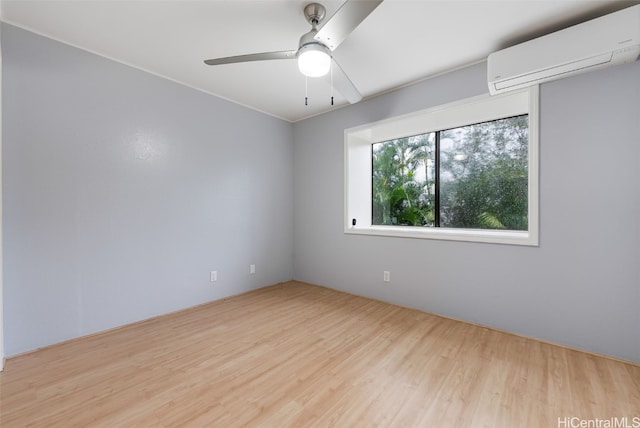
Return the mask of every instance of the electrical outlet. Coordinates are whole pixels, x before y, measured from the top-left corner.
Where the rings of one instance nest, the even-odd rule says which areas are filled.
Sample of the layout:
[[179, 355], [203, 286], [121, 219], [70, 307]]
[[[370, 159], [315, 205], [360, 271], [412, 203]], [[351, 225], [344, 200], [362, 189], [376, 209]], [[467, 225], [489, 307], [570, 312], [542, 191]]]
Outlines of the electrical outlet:
[[383, 278], [384, 282], [390, 282], [390, 271], [383, 271]]
[[216, 282], [217, 280], [217, 271], [211, 271], [210, 274], [210, 282]]
[[255, 264], [251, 264], [250, 267], [249, 272], [250, 270], [250, 274], [254, 274], [256, 273]]

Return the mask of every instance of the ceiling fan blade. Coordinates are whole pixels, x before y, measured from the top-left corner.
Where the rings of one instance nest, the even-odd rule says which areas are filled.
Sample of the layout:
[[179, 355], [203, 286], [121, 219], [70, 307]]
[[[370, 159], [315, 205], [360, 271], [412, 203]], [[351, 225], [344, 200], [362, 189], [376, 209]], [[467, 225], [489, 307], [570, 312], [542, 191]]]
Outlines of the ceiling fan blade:
[[208, 59], [203, 62], [208, 65], [217, 65], [255, 61], [271, 60], [286, 59], [291, 59], [295, 58], [297, 52], [295, 49], [290, 51], [281, 51], [261, 53], [241, 55], [221, 58], [213, 59]]
[[347, 0], [323, 26], [319, 30], [314, 39], [324, 44], [332, 50], [336, 49], [348, 36], [383, 0]]
[[333, 60], [331, 74], [332, 72], [333, 85], [334, 89], [338, 91], [349, 103], [353, 104], [359, 102], [363, 97], [342, 69], [335, 60]]

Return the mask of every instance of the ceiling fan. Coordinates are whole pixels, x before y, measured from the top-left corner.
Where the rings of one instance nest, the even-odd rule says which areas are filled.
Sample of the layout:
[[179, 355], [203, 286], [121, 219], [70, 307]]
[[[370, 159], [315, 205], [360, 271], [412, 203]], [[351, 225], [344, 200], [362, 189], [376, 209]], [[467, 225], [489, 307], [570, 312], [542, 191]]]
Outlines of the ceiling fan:
[[325, 7], [318, 3], [310, 3], [304, 7], [304, 14], [312, 29], [300, 38], [297, 50], [280, 51], [250, 54], [204, 60], [206, 65], [219, 65], [255, 61], [285, 59], [297, 59], [300, 72], [304, 75], [310, 77], [318, 77], [326, 75], [331, 71], [331, 79], [334, 88], [343, 95], [348, 102], [355, 103], [361, 100], [362, 96], [343, 70], [332, 57], [332, 53], [350, 34], [383, 0], [346, 0], [330, 19], [322, 25], [326, 12]]

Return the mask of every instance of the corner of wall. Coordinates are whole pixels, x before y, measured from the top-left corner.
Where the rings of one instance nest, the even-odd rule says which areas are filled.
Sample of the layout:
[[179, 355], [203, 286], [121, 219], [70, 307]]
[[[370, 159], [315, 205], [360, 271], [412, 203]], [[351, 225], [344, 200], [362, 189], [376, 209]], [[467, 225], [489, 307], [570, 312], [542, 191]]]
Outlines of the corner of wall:
[[3, 371], [4, 367], [4, 352], [3, 319], [3, 254], [2, 247], [3, 249], [2, 230], [2, 192], [2, 101], [2, 61], [1, 38], [0, 34], [0, 371]]

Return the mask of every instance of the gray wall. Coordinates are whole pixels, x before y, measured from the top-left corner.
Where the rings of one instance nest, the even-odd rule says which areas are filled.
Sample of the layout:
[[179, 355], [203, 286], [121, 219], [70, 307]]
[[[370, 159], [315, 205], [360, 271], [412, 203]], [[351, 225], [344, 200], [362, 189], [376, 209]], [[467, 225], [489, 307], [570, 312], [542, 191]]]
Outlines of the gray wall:
[[[292, 278], [292, 128], [291, 124], [31, 33], [2, 24], [4, 133], [3, 137], [5, 352], [10, 355]], [[219, 282], [209, 283], [209, 270], [218, 270]], [[248, 275], [251, 262], [257, 265], [257, 275]]]
[[[640, 61], [541, 85], [540, 187], [540, 247], [531, 247], [350, 235], [343, 234], [343, 130], [351, 127], [487, 92], [484, 63], [445, 75], [334, 112], [294, 124], [294, 275], [296, 279], [405, 305], [627, 360], [640, 361], [640, 106]], [[392, 283], [384, 284], [382, 270], [390, 270]]]
[[[3, 258], [2, 254], [3, 250], [2, 245], [2, 219], [3, 215], [2, 204], [2, 164], [1, 160], [2, 156], [2, 125], [1, 102], [0, 105], [0, 372], [4, 369], [5, 356], [4, 347], [4, 332], [3, 321], [4, 317], [3, 312]], [[2, 61], [1, 42], [1, 31], [0, 34], [0, 100], [2, 99], [1, 80]]]

